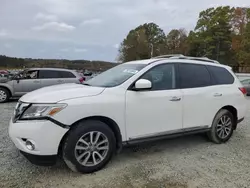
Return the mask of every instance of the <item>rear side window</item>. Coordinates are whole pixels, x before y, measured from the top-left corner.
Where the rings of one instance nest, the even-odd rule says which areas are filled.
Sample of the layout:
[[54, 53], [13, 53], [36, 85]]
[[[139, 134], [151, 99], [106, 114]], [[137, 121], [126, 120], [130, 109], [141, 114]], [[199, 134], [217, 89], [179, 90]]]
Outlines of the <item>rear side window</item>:
[[76, 77], [72, 72], [64, 71], [60, 71], [61, 78], [75, 78]]
[[232, 84], [234, 83], [234, 78], [228, 70], [222, 67], [212, 66], [207, 66], [212, 75], [214, 79], [215, 84], [217, 85]]
[[39, 73], [39, 78], [44, 79], [61, 78], [60, 71], [50, 70], [40, 70]]
[[211, 80], [210, 75], [206, 67], [207, 66], [202, 65], [190, 64], [186, 64], [182, 63], [184, 64], [179, 64], [180, 83], [180, 87], [183, 88], [190, 88], [205, 87], [211, 85]]

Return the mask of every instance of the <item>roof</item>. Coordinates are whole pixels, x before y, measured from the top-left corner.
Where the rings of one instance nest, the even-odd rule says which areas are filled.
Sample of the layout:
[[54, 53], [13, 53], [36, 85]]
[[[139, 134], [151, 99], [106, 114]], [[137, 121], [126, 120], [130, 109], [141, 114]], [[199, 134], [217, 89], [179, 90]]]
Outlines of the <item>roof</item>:
[[127, 62], [129, 64], [151, 64], [155, 62], [159, 62], [163, 61], [167, 63], [194, 63], [206, 65], [210, 65], [224, 67], [232, 69], [231, 68], [231, 67], [226, 65], [220, 64], [218, 61], [210, 59], [206, 57], [194, 57], [186, 56], [179, 54], [172, 54], [168, 55], [165, 55], [151, 58], [151, 59], [142, 60], [138, 60]]
[[28, 68], [25, 70], [53, 70], [57, 71], [55, 70], [60, 71], [67, 71], [76, 72], [74, 70], [59, 68]]

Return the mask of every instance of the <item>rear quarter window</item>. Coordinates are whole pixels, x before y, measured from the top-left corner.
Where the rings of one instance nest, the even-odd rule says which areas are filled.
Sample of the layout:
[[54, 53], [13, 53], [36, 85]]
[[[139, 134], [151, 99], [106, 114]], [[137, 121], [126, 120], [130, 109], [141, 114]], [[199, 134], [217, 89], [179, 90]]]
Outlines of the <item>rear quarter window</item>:
[[64, 71], [60, 71], [61, 78], [76, 78], [76, 77], [72, 72]]
[[215, 86], [216, 85], [233, 84], [234, 82], [234, 77], [232, 75], [226, 68], [214, 66], [207, 66], [213, 78]]
[[39, 78], [44, 79], [50, 79], [61, 78], [60, 72], [55, 70], [40, 70], [39, 73]]

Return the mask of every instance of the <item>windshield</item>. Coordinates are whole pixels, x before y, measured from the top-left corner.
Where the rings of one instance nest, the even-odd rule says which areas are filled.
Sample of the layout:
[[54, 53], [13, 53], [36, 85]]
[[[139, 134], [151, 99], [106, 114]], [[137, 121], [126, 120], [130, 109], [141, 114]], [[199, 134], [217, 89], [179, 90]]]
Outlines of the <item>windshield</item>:
[[143, 68], [147, 65], [143, 64], [121, 64], [102, 73], [84, 83], [84, 84], [92, 86], [103, 87], [114, 87], [121, 84], [137, 73]]

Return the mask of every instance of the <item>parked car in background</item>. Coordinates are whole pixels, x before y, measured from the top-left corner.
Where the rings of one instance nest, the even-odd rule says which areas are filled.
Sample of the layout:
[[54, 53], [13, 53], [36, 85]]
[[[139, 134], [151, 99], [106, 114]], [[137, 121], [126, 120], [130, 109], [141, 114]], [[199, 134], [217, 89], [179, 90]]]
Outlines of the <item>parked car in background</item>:
[[9, 71], [5, 70], [0, 70], [0, 74], [5, 75], [9, 74]]
[[65, 162], [71, 170], [88, 173], [102, 169], [110, 160], [115, 153], [120, 151], [123, 145], [139, 143], [188, 134], [201, 133], [206, 133], [211, 141], [217, 144], [225, 143], [230, 139], [239, 122], [243, 121], [246, 111], [246, 90], [232, 71], [231, 67], [219, 64], [207, 58], [177, 57], [157, 57], [153, 59], [134, 61], [118, 65], [82, 84], [69, 84], [47, 87], [27, 94], [19, 100], [9, 127], [9, 134], [18, 149], [33, 163], [42, 165], [55, 164], [58, 154], [62, 156]]
[[71, 70], [66, 69], [48, 68], [31, 68], [33, 69], [28, 69], [21, 72], [7, 79], [3, 80], [0, 81], [0, 103], [8, 101], [10, 97], [19, 97], [27, 93], [32, 91], [43, 87], [48, 86], [59, 84], [70, 83], [82, 83], [85, 79], [76, 72]]
[[91, 72], [84, 72], [83, 74], [86, 79], [86, 81], [91, 79], [92, 77], [93, 79], [93, 73]]
[[241, 82], [244, 87], [246, 88], [247, 94], [249, 97], [250, 95], [250, 73], [236, 73], [236, 75]]
[[235, 73], [239, 80], [242, 81], [248, 79], [250, 79], [250, 73]]
[[3, 74], [0, 74], [0, 84], [2, 82], [6, 82], [7, 81], [7, 77]]
[[242, 85], [246, 88], [247, 94], [249, 97], [250, 95], [250, 77], [247, 79], [245, 79], [241, 81]]

